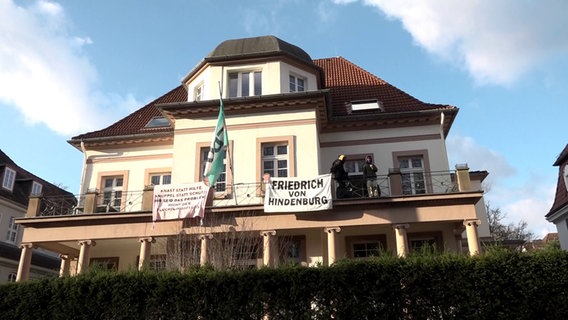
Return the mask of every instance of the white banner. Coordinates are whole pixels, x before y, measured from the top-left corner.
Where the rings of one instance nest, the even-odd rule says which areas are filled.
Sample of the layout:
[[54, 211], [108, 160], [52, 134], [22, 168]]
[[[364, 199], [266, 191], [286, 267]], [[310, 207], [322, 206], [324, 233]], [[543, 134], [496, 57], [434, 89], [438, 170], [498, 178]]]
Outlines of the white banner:
[[207, 199], [209, 193], [210, 187], [201, 182], [198, 183], [173, 185], [157, 185], [154, 187], [153, 206], [153, 221], [181, 219], [192, 217], [199, 217], [203, 218]]
[[331, 180], [331, 174], [325, 174], [312, 179], [288, 178], [271, 178], [266, 184], [266, 189], [264, 207], [264, 212], [302, 212], [332, 209]]

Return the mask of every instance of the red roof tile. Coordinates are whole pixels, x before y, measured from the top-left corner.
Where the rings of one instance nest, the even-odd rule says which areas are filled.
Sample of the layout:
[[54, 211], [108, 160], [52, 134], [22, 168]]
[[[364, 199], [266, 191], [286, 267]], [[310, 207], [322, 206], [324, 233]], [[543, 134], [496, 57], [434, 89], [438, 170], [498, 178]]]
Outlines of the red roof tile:
[[124, 118], [104, 129], [83, 134], [73, 137], [72, 140], [90, 139], [104, 137], [111, 137], [138, 134], [156, 133], [165, 132], [173, 132], [172, 127], [144, 128], [152, 118], [163, 115], [155, 105], [163, 103], [182, 102], [187, 101], [187, 90], [181, 85], [180, 85]]
[[[376, 99], [382, 103], [383, 108], [381, 112], [374, 110], [369, 113], [396, 113], [400, 112], [443, 109], [458, 110], [453, 106], [424, 103], [347, 60], [340, 57], [313, 60], [314, 64], [322, 69], [324, 88], [329, 90], [331, 98], [333, 117], [339, 117], [348, 115], [348, 108], [346, 104], [352, 101]], [[156, 105], [166, 103], [187, 102], [187, 92], [184, 86], [180, 85], [162, 96], [124, 118], [106, 128], [73, 137], [69, 142], [77, 147], [79, 142], [83, 139], [114, 138], [125, 136], [151, 134], [170, 133], [174, 130], [170, 127], [150, 128], [145, 128], [146, 124], [154, 117], [162, 115]]]
[[334, 116], [340, 116], [349, 113], [346, 104], [352, 101], [374, 99], [381, 101], [385, 113], [440, 109], [448, 109], [455, 108], [450, 106], [425, 103], [413, 97], [376, 76], [363, 69], [342, 57], [317, 59], [313, 62], [324, 70], [324, 84], [330, 91]]
[[546, 215], [546, 217], [551, 216], [552, 214], [568, 205], [568, 192], [567, 187], [564, 180], [564, 169], [565, 165], [568, 165], [568, 143], [563, 150], [557, 158], [554, 165], [559, 167], [557, 184], [555, 198], [552, 206], [550, 210]]

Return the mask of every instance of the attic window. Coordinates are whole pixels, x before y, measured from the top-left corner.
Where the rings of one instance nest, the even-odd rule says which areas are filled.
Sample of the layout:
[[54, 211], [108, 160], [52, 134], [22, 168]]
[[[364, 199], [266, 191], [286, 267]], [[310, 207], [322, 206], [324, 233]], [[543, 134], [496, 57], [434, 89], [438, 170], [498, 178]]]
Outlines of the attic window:
[[3, 178], [2, 183], [2, 187], [8, 190], [12, 191], [14, 186], [16, 174], [16, 171], [10, 168], [6, 167], [5, 169]]
[[377, 100], [360, 100], [358, 101], [352, 101], [350, 104], [351, 110], [352, 112], [365, 111], [375, 110], [382, 111], [382, 107], [380, 102]]
[[41, 195], [42, 189], [42, 185], [40, 183], [33, 181], [32, 185], [32, 189], [31, 190], [30, 195], [37, 196], [37, 195]]
[[167, 127], [171, 125], [170, 124], [168, 120], [164, 117], [162, 116], [158, 116], [160, 117], [155, 117], [150, 120], [146, 125], [145, 127], [148, 128]]

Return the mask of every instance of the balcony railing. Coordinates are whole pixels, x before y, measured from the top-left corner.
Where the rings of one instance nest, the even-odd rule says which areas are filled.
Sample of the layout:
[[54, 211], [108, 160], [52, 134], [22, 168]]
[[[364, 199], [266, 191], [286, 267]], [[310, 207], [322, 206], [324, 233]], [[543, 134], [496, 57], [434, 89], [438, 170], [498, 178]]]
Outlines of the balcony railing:
[[[99, 193], [94, 190], [86, 194], [64, 197], [41, 196], [36, 199], [40, 201], [30, 210], [38, 212], [27, 216], [58, 216], [77, 215], [93, 213], [115, 213], [120, 212], [124, 213], [147, 212], [151, 210], [153, 191], [150, 187], [146, 190], [122, 192], [119, 197], [103, 197], [103, 193]], [[381, 197], [393, 197], [432, 194], [445, 194], [463, 191], [458, 185], [458, 173], [453, 171], [421, 172], [412, 176], [394, 169], [389, 175], [382, 175], [377, 177]], [[229, 186], [225, 192], [217, 192], [213, 201], [211, 207], [223, 207], [261, 205], [264, 203], [265, 186], [260, 183], [238, 183], [233, 186]], [[362, 177], [350, 177], [349, 190], [349, 196], [339, 201], [346, 201], [357, 199], [368, 198], [366, 182]], [[468, 183], [469, 185], [469, 174], [466, 170]], [[33, 198], [29, 198], [31, 208]]]

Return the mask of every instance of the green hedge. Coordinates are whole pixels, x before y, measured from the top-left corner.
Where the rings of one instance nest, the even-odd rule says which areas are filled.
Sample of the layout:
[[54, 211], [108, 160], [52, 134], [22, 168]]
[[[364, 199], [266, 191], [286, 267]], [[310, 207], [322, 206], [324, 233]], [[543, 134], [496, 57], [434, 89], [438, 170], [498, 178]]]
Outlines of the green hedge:
[[183, 274], [178, 272], [135, 272], [114, 273], [97, 271], [74, 277], [48, 279], [0, 285], [0, 319], [244, 319], [262, 319], [266, 315], [272, 319], [564, 319], [568, 313], [568, 251], [548, 250], [529, 253], [520, 253], [495, 250], [473, 258], [455, 254], [427, 255], [412, 255], [403, 259], [387, 256], [368, 261], [344, 260], [331, 267], [306, 268], [302, 267], [217, 272], [210, 269], [195, 269]]

